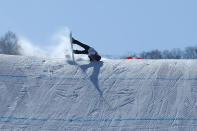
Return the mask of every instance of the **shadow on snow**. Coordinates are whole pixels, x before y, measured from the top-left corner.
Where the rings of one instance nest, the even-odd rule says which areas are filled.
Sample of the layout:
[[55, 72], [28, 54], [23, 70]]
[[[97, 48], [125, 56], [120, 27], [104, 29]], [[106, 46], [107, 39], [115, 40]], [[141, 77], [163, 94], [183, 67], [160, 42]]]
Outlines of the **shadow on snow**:
[[93, 72], [90, 77], [89, 77], [92, 83], [99, 93], [99, 95], [103, 97], [103, 92], [100, 90], [98, 81], [98, 77], [100, 70], [100, 69], [103, 65], [103, 62], [101, 61], [97, 62], [92, 62], [88, 64], [84, 65], [81, 65], [80, 68], [85, 72], [88, 68], [93, 67]]

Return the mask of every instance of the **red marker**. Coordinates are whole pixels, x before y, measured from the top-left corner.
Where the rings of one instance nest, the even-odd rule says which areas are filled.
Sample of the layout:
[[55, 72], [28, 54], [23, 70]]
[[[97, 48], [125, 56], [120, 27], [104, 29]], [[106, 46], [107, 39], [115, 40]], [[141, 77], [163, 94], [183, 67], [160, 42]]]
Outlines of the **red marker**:
[[139, 58], [129, 56], [129, 57], [124, 58], [126, 59], [142, 59], [144, 58]]

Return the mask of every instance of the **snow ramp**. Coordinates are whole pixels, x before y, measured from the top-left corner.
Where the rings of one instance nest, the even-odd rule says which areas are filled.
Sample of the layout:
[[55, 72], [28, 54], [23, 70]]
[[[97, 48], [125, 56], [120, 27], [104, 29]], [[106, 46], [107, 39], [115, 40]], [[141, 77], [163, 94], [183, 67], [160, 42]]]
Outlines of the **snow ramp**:
[[157, 131], [188, 131], [197, 131], [197, 60], [103, 60], [103, 62], [96, 62], [90, 63], [87, 61], [78, 61], [76, 65], [63, 59], [45, 59], [33, 57], [14, 56], [0, 55], [0, 131], [91, 131]]

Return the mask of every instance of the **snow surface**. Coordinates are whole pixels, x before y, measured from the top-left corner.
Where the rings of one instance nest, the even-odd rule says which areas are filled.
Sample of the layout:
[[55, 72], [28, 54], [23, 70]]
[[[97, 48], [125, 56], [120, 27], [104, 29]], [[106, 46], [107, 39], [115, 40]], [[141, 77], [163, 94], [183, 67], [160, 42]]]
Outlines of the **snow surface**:
[[48, 59], [32, 57], [0, 55], [0, 131], [65, 131], [101, 131], [105, 130], [110, 131], [157, 131], [155, 130], [164, 131], [197, 131], [197, 60], [108, 60], [106, 59], [101, 62], [77, 61], [77, 65], [62, 59]]

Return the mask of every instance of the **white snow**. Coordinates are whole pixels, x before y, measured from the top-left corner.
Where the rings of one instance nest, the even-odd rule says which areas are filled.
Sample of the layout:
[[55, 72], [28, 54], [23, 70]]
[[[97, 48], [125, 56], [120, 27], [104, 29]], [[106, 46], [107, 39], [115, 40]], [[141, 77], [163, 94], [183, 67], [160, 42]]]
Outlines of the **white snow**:
[[48, 59], [32, 57], [0, 55], [0, 131], [71, 131], [106, 131], [157, 131], [155, 130], [164, 131], [170, 130], [175, 131], [197, 131], [197, 60], [114, 60], [106, 59], [101, 62], [77, 61], [77, 64], [73, 64], [63, 59]]

